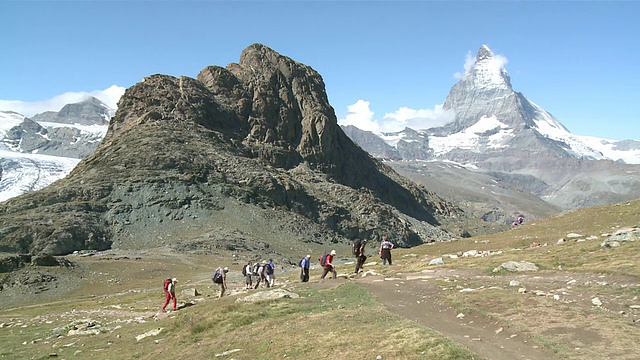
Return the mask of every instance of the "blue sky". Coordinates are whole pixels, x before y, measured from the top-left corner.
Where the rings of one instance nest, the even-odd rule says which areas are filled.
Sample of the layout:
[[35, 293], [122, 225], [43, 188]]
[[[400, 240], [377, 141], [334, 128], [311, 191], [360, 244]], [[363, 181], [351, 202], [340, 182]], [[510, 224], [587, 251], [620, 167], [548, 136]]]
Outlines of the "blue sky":
[[194, 77], [207, 65], [224, 65], [238, 61], [241, 51], [251, 43], [263, 43], [281, 54], [312, 67], [323, 76], [330, 101], [339, 119], [344, 119], [350, 110], [378, 121], [402, 108], [430, 112], [442, 104], [456, 80], [454, 74], [464, 72], [465, 59], [486, 43], [495, 54], [505, 57], [513, 88], [551, 113], [573, 133], [615, 139], [640, 139], [638, 104], [640, 93], [637, 71], [640, 30], [640, 3], [632, 1], [543, 1], [452, 1], [171, 1], [2, 1], [0, 5], [0, 43], [3, 49], [0, 58], [0, 110], [15, 102], [42, 104], [59, 94], [102, 91], [112, 86], [129, 87], [148, 75], [159, 73]]

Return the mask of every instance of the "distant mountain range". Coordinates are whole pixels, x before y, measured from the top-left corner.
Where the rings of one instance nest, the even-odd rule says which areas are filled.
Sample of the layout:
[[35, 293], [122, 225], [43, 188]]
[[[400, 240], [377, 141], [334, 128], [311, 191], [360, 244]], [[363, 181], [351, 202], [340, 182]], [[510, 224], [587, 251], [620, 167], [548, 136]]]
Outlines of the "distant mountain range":
[[[457, 168], [448, 184], [451, 188], [461, 190], [444, 192], [468, 194], [472, 189], [462, 189], [465, 178], [489, 175], [499, 186], [507, 186], [516, 192], [530, 193], [559, 209], [568, 209], [640, 198], [640, 146], [640, 142], [632, 140], [616, 141], [571, 134], [555, 117], [520, 93], [513, 90], [508, 73], [487, 46], [483, 45], [477, 53], [474, 65], [452, 88], [443, 106], [443, 110], [454, 112], [454, 121], [441, 127], [426, 129], [407, 129], [393, 133], [373, 133], [350, 126], [343, 127], [344, 132], [365, 150], [374, 156], [387, 161], [392, 167], [431, 190], [443, 190], [441, 186], [434, 185], [433, 178], [421, 178], [417, 169], [438, 171], [438, 167], [427, 166], [425, 162], [443, 162], [449, 170]], [[491, 200], [482, 207], [487, 213], [504, 212], [501, 216], [508, 220], [511, 212], [529, 212], [524, 204], [520, 210], [502, 208], [504, 203], [498, 195], [481, 201]], [[554, 209], [550, 208], [539, 213], [543, 216]], [[469, 196], [451, 201], [468, 201]], [[479, 187], [475, 192], [483, 193]]]
[[[452, 88], [443, 106], [444, 110], [454, 113], [454, 121], [444, 126], [427, 129], [406, 129], [392, 133], [373, 133], [350, 126], [342, 127], [343, 131], [364, 150], [385, 162], [401, 174], [458, 204], [463, 204], [474, 216], [506, 225], [517, 213], [533, 217], [547, 216], [565, 209], [623, 201], [640, 197], [640, 142], [633, 140], [618, 141], [571, 134], [558, 119], [520, 93], [513, 90], [509, 75], [488, 47], [483, 45], [477, 53], [475, 63]], [[89, 98], [79, 103], [69, 104], [57, 112], [45, 112], [28, 118], [13, 112], [0, 112], [0, 201], [41, 188], [67, 175], [81, 159], [93, 153], [107, 132], [108, 122], [116, 112], [94, 98]]]
[[66, 105], [58, 112], [49, 111], [29, 118], [14, 112], [0, 111], [0, 202], [30, 191], [38, 190], [69, 174], [81, 159], [93, 153], [107, 132], [108, 122], [115, 112], [97, 99], [90, 97], [81, 102]]

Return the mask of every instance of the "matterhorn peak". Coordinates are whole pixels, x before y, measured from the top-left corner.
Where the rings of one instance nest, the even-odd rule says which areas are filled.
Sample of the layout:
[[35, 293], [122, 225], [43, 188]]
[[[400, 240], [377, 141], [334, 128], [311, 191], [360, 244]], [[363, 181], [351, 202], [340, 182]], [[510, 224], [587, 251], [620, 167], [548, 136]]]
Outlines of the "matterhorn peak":
[[476, 63], [486, 59], [492, 59], [494, 56], [493, 52], [491, 51], [487, 45], [483, 44], [478, 51], [476, 57]]
[[503, 90], [511, 91], [510, 77], [504, 67], [507, 62], [506, 58], [502, 56], [495, 56], [488, 46], [483, 44], [480, 48], [477, 53], [475, 62], [466, 76], [466, 79], [474, 83], [476, 88], [487, 89], [505, 89]]

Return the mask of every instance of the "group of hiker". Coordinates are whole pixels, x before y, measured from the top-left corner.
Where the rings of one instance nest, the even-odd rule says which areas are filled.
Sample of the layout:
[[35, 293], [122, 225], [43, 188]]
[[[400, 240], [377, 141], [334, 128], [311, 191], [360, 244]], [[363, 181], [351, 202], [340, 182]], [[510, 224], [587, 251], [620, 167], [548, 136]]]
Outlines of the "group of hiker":
[[[265, 259], [261, 262], [255, 262], [249, 261], [242, 269], [242, 274], [245, 278], [245, 289], [257, 289], [262, 282], [267, 287], [271, 287], [275, 285], [275, 266], [272, 259], [267, 262]], [[253, 283], [255, 278], [255, 284]]]
[[[244, 289], [257, 289], [262, 282], [267, 287], [273, 287], [275, 284], [275, 265], [271, 258], [268, 262], [265, 260], [253, 262], [249, 261], [242, 267], [241, 271], [245, 281]], [[357, 274], [361, 271], [367, 258], [365, 254], [365, 248], [367, 244], [367, 239], [356, 239], [353, 244], [352, 248], [352, 252], [356, 259], [354, 273]], [[331, 272], [333, 280], [337, 278], [337, 273], [333, 260], [337, 253], [335, 249], [330, 251], [318, 259], [323, 270], [320, 279], [324, 279]], [[164, 312], [168, 304], [173, 300], [173, 310], [177, 310], [177, 302], [175, 291], [177, 280], [176, 278], [166, 279], [164, 284], [165, 300], [161, 310]], [[223, 297], [227, 287], [227, 283], [226, 276], [229, 271], [229, 267], [218, 267], [212, 275], [212, 281], [220, 286], [219, 298]], [[387, 236], [383, 236], [378, 254], [382, 260], [383, 265], [387, 264], [392, 265], [391, 251], [394, 247], [393, 243], [388, 240]], [[300, 272], [300, 280], [303, 282], [308, 282], [310, 277], [311, 259], [311, 255], [307, 255], [299, 262]]]
[[512, 224], [512, 227], [517, 227], [518, 225], [522, 225], [524, 221], [524, 217], [521, 215], [517, 217]]
[[[365, 254], [365, 248], [367, 244], [367, 239], [356, 239], [353, 244], [352, 248], [352, 252], [356, 259], [356, 263], [354, 273], [358, 274], [362, 269], [367, 258]], [[320, 279], [324, 279], [330, 272], [334, 279], [338, 276], [333, 261], [336, 254], [336, 250], [332, 250], [330, 253], [323, 255], [320, 259], [320, 264], [323, 269]], [[381, 243], [378, 254], [382, 260], [383, 265], [387, 264], [392, 265], [391, 251], [394, 247], [393, 243], [389, 241], [387, 236], [384, 236]], [[302, 282], [309, 282], [309, 277], [310, 261], [311, 255], [308, 255], [300, 261], [299, 265], [301, 269], [300, 278]]]

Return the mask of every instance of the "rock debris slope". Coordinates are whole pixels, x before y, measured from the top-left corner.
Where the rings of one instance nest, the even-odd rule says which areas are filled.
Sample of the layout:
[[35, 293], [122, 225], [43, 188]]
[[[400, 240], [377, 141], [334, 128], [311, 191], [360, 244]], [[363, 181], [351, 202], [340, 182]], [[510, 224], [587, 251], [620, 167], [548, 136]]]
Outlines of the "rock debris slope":
[[392, 235], [399, 245], [407, 246], [451, 238], [442, 225], [454, 217], [463, 215], [457, 207], [401, 177], [358, 147], [344, 134], [328, 101], [323, 80], [316, 71], [260, 44], [254, 44], [243, 50], [240, 60], [225, 67], [208, 66], [196, 78], [153, 75], [126, 90], [110, 123], [107, 134], [94, 154], [80, 162], [69, 175], [44, 189], [12, 199], [0, 205], [0, 251], [63, 254], [82, 249], [141, 248], [180, 244], [184, 248], [219, 246], [211, 242], [224, 240], [227, 249], [267, 244], [274, 239], [322, 243], [343, 242], [356, 237], [378, 238], [383, 234]]

